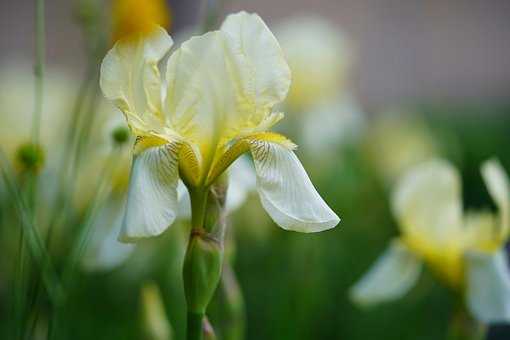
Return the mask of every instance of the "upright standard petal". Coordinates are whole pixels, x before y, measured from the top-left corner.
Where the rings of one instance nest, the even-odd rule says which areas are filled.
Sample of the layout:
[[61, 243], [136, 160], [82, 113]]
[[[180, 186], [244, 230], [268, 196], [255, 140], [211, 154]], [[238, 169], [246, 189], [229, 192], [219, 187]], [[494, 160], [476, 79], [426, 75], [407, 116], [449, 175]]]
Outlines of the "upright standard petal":
[[415, 236], [439, 246], [459, 236], [462, 230], [462, 209], [460, 176], [454, 167], [445, 160], [434, 160], [422, 164], [415, 167], [397, 183], [396, 189], [393, 194], [392, 203], [393, 211], [400, 223], [403, 233], [409, 236]]
[[263, 206], [275, 222], [284, 229], [302, 232], [317, 232], [333, 228], [339, 223], [340, 219], [323, 200], [317, 192], [297, 157], [289, 146], [282, 143], [267, 141], [260, 139], [252, 139], [249, 144], [255, 166], [257, 181], [257, 189]]
[[121, 233], [119, 239], [125, 242], [135, 241], [141, 238], [159, 235], [172, 224], [178, 214], [178, 196], [177, 192], [178, 178], [178, 161], [177, 157], [180, 146], [176, 143], [172, 143], [147, 149], [134, 157], [132, 168], [125, 214]]
[[167, 94], [165, 102], [165, 110], [176, 130], [196, 140], [208, 151], [205, 146], [225, 143], [242, 132], [249, 133], [262, 126], [265, 128], [282, 116], [272, 115], [271, 107], [284, 99], [290, 85], [290, 71], [276, 40], [260, 17], [242, 12], [228, 17], [220, 30], [189, 39], [169, 58], [167, 69]]
[[459, 175], [454, 167], [446, 161], [440, 160], [433, 160], [414, 167], [408, 174], [403, 177], [397, 185], [392, 198], [393, 210], [402, 232], [402, 239], [408, 247], [421, 256], [438, 276], [451, 287], [456, 289], [461, 286], [463, 279], [463, 257], [465, 237], [462, 222], [462, 208]]
[[277, 40], [261, 18], [256, 14], [251, 14], [244, 12], [228, 15], [220, 29], [228, 35], [227, 44], [234, 79], [238, 81], [237, 86], [242, 99], [246, 100], [246, 104], [251, 104], [256, 108], [256, 112], [241, 112], [244, 114], [263, 116], [253, 118], [262, 121], [270, 112], [272, 107], [285, 99], [290, 86], [290, 70], [284, 57], [283, 52]]
[[501, 221], [501, 232], [500, 236], [505, 240], [508, 236], [510, 225], [510, 189], [509, 180], [507, 175], [500, 162], [496, 160], [488, 160], [482, 166], [482, 175], [488, 190], [499, 210]]
[[502, 249], [494, 253], [470, 252], [466, 255], [467, 269], [467, 286], [466, 295], [468, 306], [477, 319], [485, 323], [510, 322], [510, 276], [507, 258], [504, 250]]
[[400, 240], [394, 240], [384, 253], [363, 277], [350, 291], [350, 296], [353, 301], [360, 305], [372, 305], [383, 302], [391, 301], [403, 297], [416, 282], [421, 272], [422, 263]]
[[186, 136], [191, 142], [200, 146], [203, 158], [209, 159], [219, 138], [218, 134], [223, 128], [219, 125], [225, 122], [225, 113], [234, 111], [235, 95], [229, 73], [226, 67], [225, 46], [225, 37], [223, 33], [217, 31], [207, 33], [201, 36], [193, 37], [184, 43], [169, 58], [166, 72], [167, 92], [165, 103], [165, 111], [172, 127], [182, 135]]
[[156, 130], [164, 121], [161, 105], [161, 80], [158, 63], [165, 55], [172, 45], [172, 40], [165, 30], [156, 26], [149, 34], [140, 34], [134, 37], [118, 41], [105, 57], [102, 62], [100, 76], [100, 85], [105, 97], [113, 101], [118, 108], [125, 114], [129, 125], [138, 134], [152, 130]]

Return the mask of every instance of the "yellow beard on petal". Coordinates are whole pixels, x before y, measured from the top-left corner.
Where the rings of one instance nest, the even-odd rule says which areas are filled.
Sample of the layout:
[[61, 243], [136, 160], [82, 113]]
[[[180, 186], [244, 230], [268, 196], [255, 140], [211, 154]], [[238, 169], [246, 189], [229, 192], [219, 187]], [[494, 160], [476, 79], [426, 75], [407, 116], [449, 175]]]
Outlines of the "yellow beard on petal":
[[144, 137], [139, 136], [137, 138], [133, 148], [133, 151], [134, 155], [137, 155], [149, 148], [154, 147], [160, 146], [168, 143], [169, 142], [161, 138], [152, 136], [142, 136]]

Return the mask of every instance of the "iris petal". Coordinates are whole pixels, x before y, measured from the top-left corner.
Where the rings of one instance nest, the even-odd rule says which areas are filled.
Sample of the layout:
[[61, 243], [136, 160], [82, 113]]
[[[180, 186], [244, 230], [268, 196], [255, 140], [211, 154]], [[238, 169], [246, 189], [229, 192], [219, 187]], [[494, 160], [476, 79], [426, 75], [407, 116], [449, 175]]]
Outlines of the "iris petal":
[[260, 140], [252, 140], [251, 145], [251, 153], [254, 161], [257, 178], [257, 189], [263, 206], [275, 222], [284, 229], [302, 232], [317, 232], [333, 228], [339, 223], [340, 219], [323, 200], [316, 190], [294, 152], [286, 146], [279, 143]]
[[357, 303], [361, 305], [370, 305], [393, 300], [400, 298], [408, 292], [416, 282], [421, 271], [422, 265], [421, 261], [399, 240], [394, 240], [385, 252], [355, 286], [351, 290], [350, 294], [352, 299]]
[[178, 178], [178, 144], [174, 143], [147, 149], [134, 157], [132, 168], [125, 214], [119, 239], [127, 243], [141, 238], [159, 235], [171, 225], [177, 216], [178, 208], [178, 197], [177, 192]]

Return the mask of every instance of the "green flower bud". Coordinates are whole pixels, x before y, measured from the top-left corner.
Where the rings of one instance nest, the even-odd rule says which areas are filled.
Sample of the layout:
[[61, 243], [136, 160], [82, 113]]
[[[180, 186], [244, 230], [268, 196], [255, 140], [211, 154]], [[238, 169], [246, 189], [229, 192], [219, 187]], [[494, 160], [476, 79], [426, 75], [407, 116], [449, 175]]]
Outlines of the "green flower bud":
[[36, 144], [28, 143], [23, 145], [18, 149], [17, 154], [17, 158], [16, 156], [17, 161], [23, 170], [34, 171], [39, 171], [44, 165], [45, 156], [42, 147]]
[[223, 252], [221, 243], [216, 239], [202, 229], [196, 229], [192, 231], [184, 263], [183, 276], [186, 300], [189, 312], [200, 314], [204, 314], [209, 303], [213, 296], [219, 281], [221, 274]]
[[129, 138], [129, 132], [127, 128], [120, 126], [118, 127], [116, 127], [112, 132], [112, 137], [115, 143], [121, 145], [119, 144], [124, 144]]

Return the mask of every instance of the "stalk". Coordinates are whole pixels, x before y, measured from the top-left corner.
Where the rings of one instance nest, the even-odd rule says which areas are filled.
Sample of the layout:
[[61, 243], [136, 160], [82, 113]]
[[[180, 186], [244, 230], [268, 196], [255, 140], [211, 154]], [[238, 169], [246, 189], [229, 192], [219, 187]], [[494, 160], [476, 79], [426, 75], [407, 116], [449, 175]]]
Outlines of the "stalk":
[[[202, 340], [204, 336], [204, 329], [203, 325], [207, 308], [215, 292], [221, 277], [223, 257], [223, 239], [225, 223], [223, 218], [224, 204], [224, 197], [220, 197], [227, 191], [214, 188], [209, 189], [201, 188], [191, 188], [190, 193], [192, 212], [192, 227], [183, 267], [183, 278], [187, 309], [187, 340]], [[226, 183], [220, 183], [215, 186], [221, 186]]]
[[187, 312], [187, 335], [186, 339], [189, 340], [202, 340], [203, 338], [202, 321], [203, 323], [204, 314], [191, 312]]
[[40, 126], [43, 102], [44, 78], [45, 50], [45, 4], [44, 0], [35, 0], [35, 36], [36, 40], [35, 53], [35, 62], [34, 66], [35, 80], [34, 113], [33, 115], [32, 132], [33, 142], [35, 146], [39, 142], [40, 132]]
[[459, 300], [454, 308], [453, 313], [449, 325], [447, 337], [448, 340], [482, 340], [484, 337], [484, 330], [481, 326], [469, 313], [466, 309], [464, 303]]

